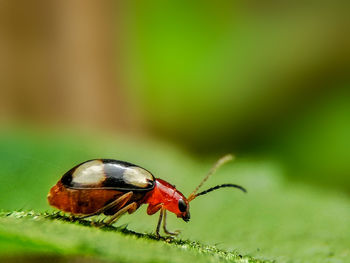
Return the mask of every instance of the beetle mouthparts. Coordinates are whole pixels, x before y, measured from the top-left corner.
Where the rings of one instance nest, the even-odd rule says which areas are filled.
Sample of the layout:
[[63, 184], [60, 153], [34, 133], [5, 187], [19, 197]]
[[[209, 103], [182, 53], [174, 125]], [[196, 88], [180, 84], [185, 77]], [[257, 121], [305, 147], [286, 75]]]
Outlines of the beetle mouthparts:
[[190, 218], [190, 216], [189, 212], [187, 213], [183, 216], [182, 215], [182, 219], [186, 222], [189, 222]]

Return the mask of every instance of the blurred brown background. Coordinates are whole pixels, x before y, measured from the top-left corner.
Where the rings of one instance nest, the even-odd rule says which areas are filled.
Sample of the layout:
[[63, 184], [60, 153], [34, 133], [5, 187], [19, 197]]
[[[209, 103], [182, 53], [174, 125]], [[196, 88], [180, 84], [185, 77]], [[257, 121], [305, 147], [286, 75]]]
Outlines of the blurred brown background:
[[350, 61], [349, 12], [347, 1], [263, 1], [174, 2], [152, 1], [52, 1], [36, 0], [32, 1], [0, 1], [0, 83], [1, 87], [0, 106], [1, 127], [27, 123], [38, 125], [71, 126], [157, 137], [170, 141], [196, 154], [213, 154], [229, 151], [242, 156], [275, 158], [285, 166], [292, 178], [301, 177], [316, 183], [336, 186], [348, 190], [350, 186], [350, 116], [349, 65]]

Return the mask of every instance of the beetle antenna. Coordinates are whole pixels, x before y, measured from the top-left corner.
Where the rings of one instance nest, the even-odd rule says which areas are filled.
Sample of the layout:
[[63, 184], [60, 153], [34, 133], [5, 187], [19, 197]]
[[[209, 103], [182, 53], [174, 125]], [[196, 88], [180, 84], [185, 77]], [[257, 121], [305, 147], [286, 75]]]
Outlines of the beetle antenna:
[[[196, 196], [196, 193], [203, 184], [207, 181], [210, 176], [216, 172], [216, 170], [224, 164], [234, 159], [234, 156], [230, 154], [227, 154], [219, 159], [209, 171], [208, 173], [201, 182], [196, 188], [189, 196], [188, 198], [188, 202], [192, 201], [194, 199], [199, 195], [197, 194]], [[202, 191], [201, 194], [204, 194]], [[212, 191], [216, 189], [211, 190]], [[208, 190], [210, 190], [209, 188]]]
[[237, 188], [241, 190], [245, 193], [248, 191], [243, 187], [235, 184], [221, 184], [223, 185], [218, 185], [214, 187], [210, 188], [195, 195], [195, 197], [197, 197], [201, 195], [204, 195], [212, 191], [222, 188], [226, 187], [230, 187]]

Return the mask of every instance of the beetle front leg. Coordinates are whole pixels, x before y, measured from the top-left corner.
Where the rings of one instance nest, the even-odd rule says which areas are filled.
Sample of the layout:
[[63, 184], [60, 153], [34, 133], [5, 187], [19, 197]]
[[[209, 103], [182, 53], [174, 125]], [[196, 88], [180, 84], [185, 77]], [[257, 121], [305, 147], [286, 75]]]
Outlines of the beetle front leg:
[[152, 205], [150, 204], [147, 209], [147, 213], [148, 215], [152, 215], [159, 211], [160, 209], [160, 214], [156, 229], [156, 237], [159, 238], [160, 236], [159, 232], [161, 223], [162, 223], [163, 213], [163, 205], [161, 202], [160, 204], [154, 205]]
[[160, 209], [160, 214], [156, 229], [156, 237], [159, 238], [160, 238], [160, 236], [159, 232], [162, 221], [164, 210], [162, 209], [164, 208]]
[[169, 235], [174, 236], [178, 235], [181, 231], [179, 230], [175, 230], [175, 232], [171, 232], [167, 230], [166, 226], [166, 222], [167, 214], [165, 209], [162, 209], [161, 211], [163, 210], [163, 229], [165, 233]]

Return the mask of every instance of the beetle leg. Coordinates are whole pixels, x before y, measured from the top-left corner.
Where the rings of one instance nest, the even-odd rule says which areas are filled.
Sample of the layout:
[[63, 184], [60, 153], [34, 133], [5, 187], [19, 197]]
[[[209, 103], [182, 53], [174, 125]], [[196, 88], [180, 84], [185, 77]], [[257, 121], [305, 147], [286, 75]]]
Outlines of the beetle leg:
[[156, 237], [159, 238], [160, 236], [159, 232], [162, 221], [164, 210], [162, 209], [164, 208], [160, 209], [160, 214], [156, 229]]
[[118, 198], [100, 209], [93, 213], [89, 214], [79, 217], [78, 218], [78, 219], [82, 219], [93, 216], [98, 215], [109, 209], [118, 205], [121, 207], [125, 205], [131, 198], [133, 194], [131, 191], [123, 195]]
[[180, 232], [180, 230], [175, 230], [175, 232], [171, 232], [167, 230], [166, 226], [166, 222], [167, 214], [165, 209], [161, 209], [163, 210], [163, 229], [165, 233], [169, 235], [174, 236], [178, 235]]
[[159, 211], [163, 206], [163, 203], [159, 203], [161, 204], [153, 205], [148, 205], [147, 212], [148, 215], [152, 215]]
[[117, 221], [121, 216], [127, 212], [130, 214], [136, 211], [138, 207], [136, 202], [133, 202], [126, 206], [121, 209], [108, 220], [107, 219], [106, 225], [111, 225]]

